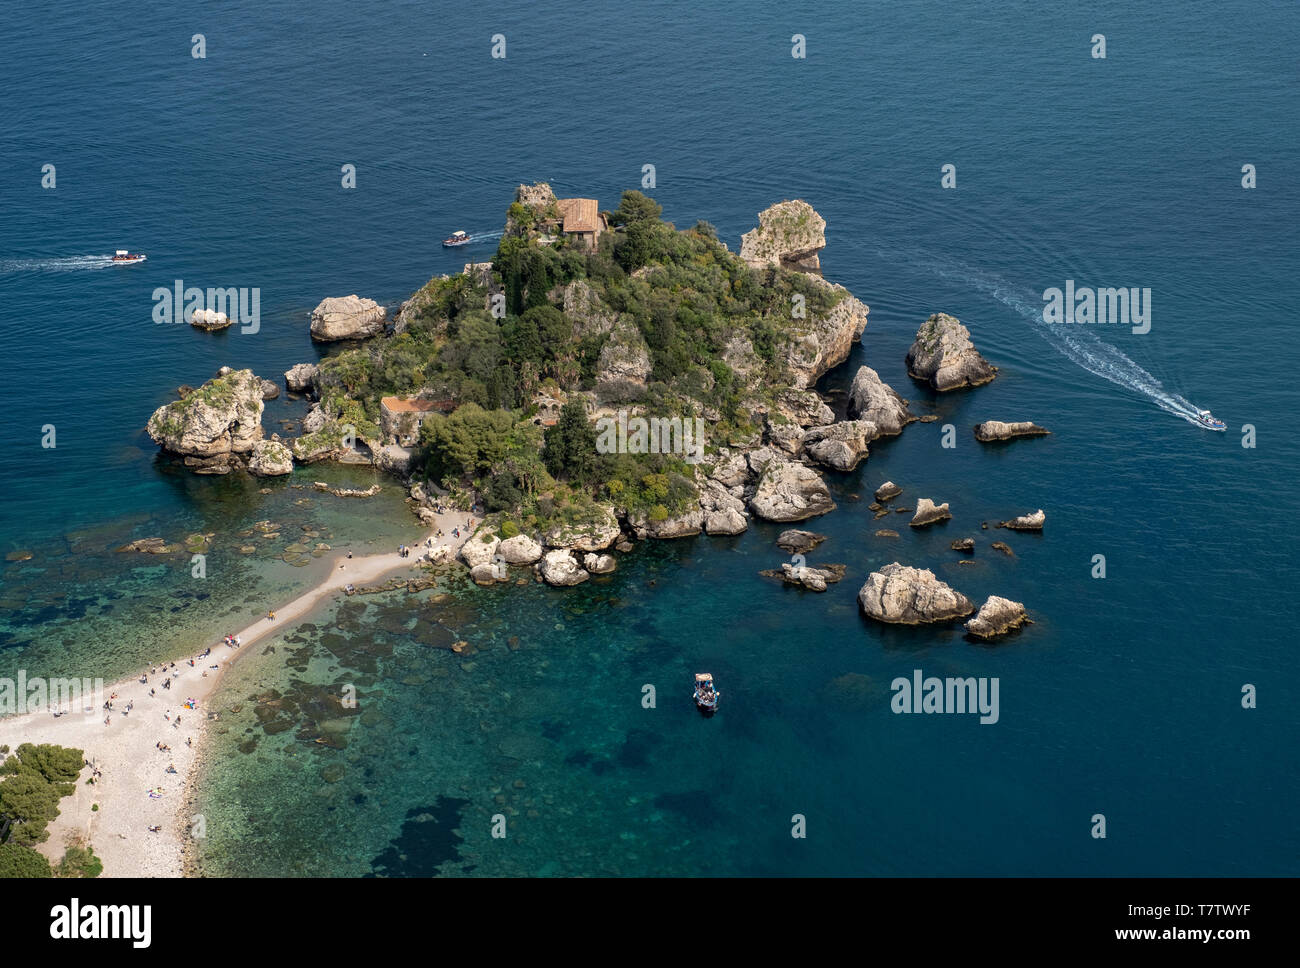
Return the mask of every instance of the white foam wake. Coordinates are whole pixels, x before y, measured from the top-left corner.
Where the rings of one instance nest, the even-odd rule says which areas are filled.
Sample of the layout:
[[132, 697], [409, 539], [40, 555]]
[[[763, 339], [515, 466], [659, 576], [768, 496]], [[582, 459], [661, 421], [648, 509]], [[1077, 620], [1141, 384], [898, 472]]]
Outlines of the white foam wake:
[[111, 254], [100, 255], [88, 254], [68, 257], [40, 259], [20, 259], [0, 260], [0, 273], [43, 272], [63, 272], [101, 269], [114, 265]]
[[1049, 324], [1042, 319], [1042, 304], [1032, 292], [1014, 286], [993, 274], [943, 265], [922, 259], [932, 271], [968, 284], [1010, 308], [1034, 325], [1035, 330], [1057, 351], [1084, 369], [1115, 384], [1148, 397], [1161, 409], [1196, 424], [1200, 408], [1181, 395], [1167, 390], [1160, 380], [1113, 345], [1103, 340], [1085, 325]]

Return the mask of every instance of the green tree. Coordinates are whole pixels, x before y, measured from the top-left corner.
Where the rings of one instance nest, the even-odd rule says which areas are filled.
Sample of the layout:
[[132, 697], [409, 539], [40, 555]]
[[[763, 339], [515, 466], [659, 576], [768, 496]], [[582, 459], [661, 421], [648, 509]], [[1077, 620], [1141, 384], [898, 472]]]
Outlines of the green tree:
[[12, 820], [13, 825], [9, 835], [9, 842], [23, 846], [30, 846], [48, 839], [47, 824], [58, 816], [59, 794], [54, 786], [36, 771], [22, 770], [0, 782], [0, 825]]
[[63, 878], [96, 878], [102, 873], [103, 867], [102, 861], [94, 853], [92, 847], [75, 844], [67, 848], [63, 858], [55, 869], [56, 876]]
[[16, 878], [49, 878], [53, 876], [51, 866], [44, 856], [32, 848], [11, 843], [0, 844], [0, 880]]
[[622, 193], [619, 207], [610, 216], [611, 225], [629, 225], [644, 221], [657, 222], [662, 212], [662, 206], [638, 190], [627, 190]]
[[588, 422], [584, 401], [575, 397], [565, 404], [555, 425], [545, 430], [544, 464], [552, 476], [584, 484], [593, 481], [607, 462], [597, 449], [597, 435], [594, 427]]

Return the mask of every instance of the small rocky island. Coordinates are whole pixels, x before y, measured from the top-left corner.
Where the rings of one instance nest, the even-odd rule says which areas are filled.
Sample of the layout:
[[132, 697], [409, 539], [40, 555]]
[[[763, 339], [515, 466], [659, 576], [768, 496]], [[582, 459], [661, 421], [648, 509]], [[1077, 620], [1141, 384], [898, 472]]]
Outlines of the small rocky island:
[[[371, 464], [402, 479], [414, 514], [431, 524], [436, 507], [479, 508], [475, 532], [458, 553], [472, 580], [480, 586], [533, 580], [567, 588], [609, 575], [638, 540], [741, 534], [753, 519], [794, 524], [836, 511], [826, 475], [853, 473], [870, 459], [871, 444], [921, 419], [871, 366], [859, 365], [848, 387], [843, 420], [813, 385], [845, 361], [867, 327], [869, 308], [820, 272], [826, 221], [804, 200], [783, 201], [763, 211], [734, 254], [706, 221], [683, 230], [661, 220], [661, 206], [637, 190], [624, 192], [617, 208], [600, 212], [596, 200], [557, 198], [549, 184], [519, 185], [494, 259], [430, 280], [391, 316], [381, 303], [355, 295], [324, 298], [306, 321], [313, 341], [343, 344], [340, 352], [284, 372], [283, 388], [306, 408], [297, 437], [267, 436], [262, 427], [263, 401], [279, 394], [279, 384], [230, 367], [155, 411], [146, 428], [159, 447], [197, 474], [291, 475], [295, 468], [329, 460]], [[893, 563], [871, 574], [857, 596], [865, 616], [903, 625], [944, 622], [974, 613], [974, 604], [926, 570]], [[985, 384], [997, 375], [955, 317], [937, 313], [920, 326], [906, 359], [908, 374], [939, 392]], [[889, 480], [875, 488], [874, 514], [910, 513], [913, 532], [953, 517], [948, 505], [920, 496], [913, 507], [886, 507], [903, 489]], [[845, 576], [845, 565], [812, 565], [798, 558], [762, 574], [821, 593]], [[1034, 424], [987, 421], [975, 429], [981, 441], [1047, 432]], [[969, 625], [973, 636], [1011, 624], [1000, 599], [991, 599]], [[794, 555], [813, 550], [825, 536], [789, 529], [777, 542]], [[1041, 512], [999, 523], [1011, 529], [1041, 528]], [[973, 554], [973, 538], [952, 546]], [[875, 535], [899, 539], [898, 531], [882, 528]]]

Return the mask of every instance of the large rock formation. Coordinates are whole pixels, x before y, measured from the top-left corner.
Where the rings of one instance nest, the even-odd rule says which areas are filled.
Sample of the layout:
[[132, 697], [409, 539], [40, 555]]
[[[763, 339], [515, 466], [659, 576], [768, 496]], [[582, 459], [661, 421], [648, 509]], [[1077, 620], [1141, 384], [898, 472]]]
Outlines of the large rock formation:
[[777, 397], [777, 410], [797, 426], [805, 428], [828, 425], [835, 421], [834, 412], [815, 391], [790, 389], [783, 392]]
[[636, 399], [644, 393], [651, 370], [651, 361], [647, 344], [630, 316], [624, 315], [618, 319], [601, 351], [597, 362], [595, 378], [597, 397], [604, 402], [618, 402]]
[[545, 534], [543, 539], [546, 546], [559, 549], [570, 549], [580, 551], [601, 551], [613, 545], [618, 539], [620, 532], [619, 524], [612, 509], [601, 505], [594, 519], [574, 524], [562, 524], [554, 526]]
[[536, 567], [543, 580], [554, 586], [570, 586], [579, 584], [589, 579], [590, 575], [586, 570], [580, 567], [570, 552], [561, 548], [546, 553]]
[[932, 571], [902, 565], [894, 561], [871, 574], [859, 592], [858, 599], [863, 612], [872, 618], [886, 623], [911, 625], [946, 621], [968, 615], [975, 609], [970, 600], [936, 578]]
[[793, 522], [824, 514], [834, 509], [835, 505], [825, 484], [815, 471], [804, 465], [788, 461], [774, 459], [769, 462], [762, 472], [750, 502], [751, 511], [765, 520], [780, 522]]
[[253, 446], [248, 464], [248, 471], [255, 476], [280, 476], [293, 473], [293, 456], [289, 447], [277, 440], [259, 440]]
[[312, 338], [319, 341], [333, 341], [359, 339], [375, 335], [383, 331], [387, 311], [372, 300], [352, 295], [344, 297], [330, 297], [323, 300], [312, 312], [310, 330]]
[[928, 381], [935, 390], [946, 391], [968, 386], [978, 386], [994, 379], [997, 371], [974, 348], [969, 332], [957, 319], [947, 314], [940, 313], [931, 316], [918, 330], [916, 338], [906, 356], [909, 374], [917, 379]]
[[868, 454], [868, 443], [879, 434], [875, 424], [868, 420], [848, 420], [808, 430], [803, 438], [803, 446], [808, 456], [823, 465], [842, 472], [852, 471]]
[[287, 389], [292, 392], [303, 393], [314, 391], [317, 382], [319, 378], [319, 365], [309, 363], [301, 363], [294, 366], [284, 373], [285, 384]]
[[562, 295], [563, 312], [573, 325], [574, 342], [576, 343], [589, 336], [600, 335], [611, 332], [617, 322], [619, 314], [605, 304], [585, 279], [574, 279], [563, 288]]
[[698, 535], [704, 527], [704, 511], [697, 507], [679, 514], [670, 516], [661, 520], [653, 520], [651, 515], [643, 511], [628, 513], [628, 523], [639, 540], [649, 538], [667, 539]]
[[734, 495], [720, 483], [714, 480], [709, 480], [700, 492], [700, 506], [703, 513], [703, 526], [706, 533], [712, 535], [734, 535], [744, 532], [748, 526], [748, 519], [743, 501]]
[[930, 498], [919, 498], [917, 504], [914, 515], [909, 523], [911, 527], [916, 528], [924, 527], [939, 521], [952, 518], [947, 501], [937, 506]]
[[861, 366], [855, 375], [850, 388], [847, 411], [849, 416], [871, 421], [877, 427], [877, 436], [890, 436], [899, 434], [907, 424], [917, 419], [908, 408], [906, 400], [881, 380], [876, 371], [869, 367]]
[[759, 225], [742, 236], [740, 258], [754, 268], [775, 265], [804, 272], [820, 273], [818, 252], [825, 247], [825, 220], [807, 203], [801, 200], [779, 202], [758, 214]]
[[984, 639], [990, 639], [1007, 633], [1029, 622], [1023, 604], [996, 596], [989, 596], [974, 617], [965, 623], [965, 630], [972, 635]]
[[542, 557], [543, 549], [541, 544], [527, 535], [519, 534], [501, 541], [496, 552], [509, 564], [514, 565], [532, 564]]
[[264, 409], [261, 380], [250, 370], [228, 371], [210, 380], [184, 398], [158, 408], [148, 421], [147, 431], [151, 439], [169, 452], [183, 456], [185, 465], [200, 474], [226, 474], [233, 468], [242, 468], [255, 443], [264, 437], [260, 420]]
[[460, 557], [471, 569], [479, 565], [490, 564], [496, 556], [501, 539], [495, 535], [489, 535], [485, 532], [477, 532], [461, 545]]
[[828, 371], [846, 360], [854, 342], [859, 340], [868, 322], [869, 307], [853, 296], [844, 287], [827, 282], [819, 277], [811, 277], [820, 286], [828, 290], [833, 303], [828, 311], [819, 311], [809, 304], [806, 318], [799, 320], [783, 320], [782, 325], [790, 329], [791, 333], [782, 350], [792, 385], [799, 389], [809, 388]]
[[1017, 437], [1050, 435], [1050, 431], [1029, 421], [1017, 422], [1005, 422], [993, 420], [988, 420], [974, 426], [974, 432], [976, 439], [982, 442], [1009, 440]]

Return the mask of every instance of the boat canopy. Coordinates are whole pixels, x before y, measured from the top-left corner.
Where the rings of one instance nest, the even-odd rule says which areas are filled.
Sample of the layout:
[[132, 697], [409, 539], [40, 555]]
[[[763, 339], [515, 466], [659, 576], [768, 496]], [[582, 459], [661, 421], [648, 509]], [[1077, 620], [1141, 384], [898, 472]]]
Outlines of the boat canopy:
[[712, 678], [711, 674], [695, 674], [695, 681], [698, 683], [708, 682], [712, 682]]
[[129, 250], [115, 250], [115, 255], [122, 256], [129, 255]]

